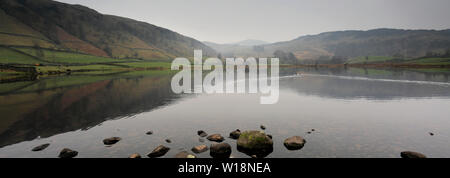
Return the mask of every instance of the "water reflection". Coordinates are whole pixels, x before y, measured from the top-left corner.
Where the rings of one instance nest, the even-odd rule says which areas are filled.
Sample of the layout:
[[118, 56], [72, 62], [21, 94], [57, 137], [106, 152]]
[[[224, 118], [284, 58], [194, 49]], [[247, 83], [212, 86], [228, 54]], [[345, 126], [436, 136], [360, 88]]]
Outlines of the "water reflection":
[[[408, 70], [342, 69], [284, 68], [280, 70], [280, 101], [274, 105], [259, 105], [259, 94], [228, 95], [224, 94], [212, 95], [174, 95], [170, 86], [171, 74], [163, 71], [121, 73], [112, 75], [76, 75], [10, 82], [0, 84], [0, 157], [31, 156], [53, 157], [63, 147], [72, 147], [80, 152], [79, 157], [125, 157], [134, 152], [145, 154], [159, 144], [168, 144], [163, 141], [168, 138], [172, 139], [171, 150], [165, 157], [172, 157], [181, 150], [187, 150], [200, 144], [210, 144], [198, 141], [197, 130], [203, 129], [211, 134], [218, 133], [225, 135], [236, 129], [253, 130], [261, 124], [268, 126], [267, 133], [273, 135], [274, 149], [262, 157], [395, 157], [396, 153], [405, 149], [423, 150], [431, 156], [443, 157], [450, 156], [449, 147], [450, 140], [448, 110], [450, 92], [448, 72], [437, 72]], [[302, 150], [294, 152], [286, 150], [281, 143], [284, 139], [294, 135], [305, 136], [308, 142]], [[119, 136], [123, 138], [118, 144], [106, 149], [100, 140], [112, 136]], [[31, 153], [32, 146], [54, 141], [45, 151], [37, 153]], [[248, 157], [248, 155], [237, 151], [235, 142], [229, 138], [224, 141], [233, 146], [233, 157]], [[432, 129], [439, 132], [432, 139], [428, 139], [426, 133]], [[319, 130], [312, 135], [304, 135], [313, 128]], [[146, 133], [150, 128], [156, 133], [149, 137]], [[209, 157], [207, 153], [197, 157]]]
[[[124, 76], [114, 79], [106, 79], [82, 85], [68, 86], [61, 87], [57, 86], [52, 87], [53, 80], [49, 79], [40, 81], [27, 88], [36, 87], [30, 91], [26, 88], [18, 90], [13, 93], [0, 96], [0, 105], [2, 118], [0, 132], [0, 147], [11, 144], [40, 137], [48, 137], [57, 134], [80, 129], [86, 129], [99, 124], [107, 120], [119, 117], [147, 111], [163, 106], [171, 102], [181, 96], [172, 94], [170, 87], [170, 75], [149, 75]], [[90, 80], [91, 76], [66, 76], [57, 78], [59, 83], [70, 82], [74, 80]]]

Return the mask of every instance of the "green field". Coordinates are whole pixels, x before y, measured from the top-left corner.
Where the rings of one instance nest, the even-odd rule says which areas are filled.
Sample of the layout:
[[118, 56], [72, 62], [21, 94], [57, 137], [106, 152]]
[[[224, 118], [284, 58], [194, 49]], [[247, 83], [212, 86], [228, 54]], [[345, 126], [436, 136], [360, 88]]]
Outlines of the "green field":
[[[0, 47], [0, 64], [6, 64], [16, 66], [34, 67], [39, 74], [52, 74], [72, 72], [79, 72], [95, 74], [113, 73], [125, 70], [144, 69], [170, 69], [170, 62], [153, 61], [133, 59], [119, 59], [95, 56], [72, 52], [51, 50], [49, 49], [38, 49], [30, 47]], [[0, 71], [1, 76], [20, 73], [9, 69]]]
[[25, 55], [11, 49], [3, 47], [0, 47], [0, 63], [5, 64], [31, 64], [42, 63], [42, 61], [37, 60], [34, 58], [30, 56]]
[[171, 63], [167, 62], [152, 62], [143, 61], [139, 62], [134, 62], [124, 63], [120, 63], [120, 65], [125, 65], [134, 68], [155, 68], [160, 67], [169, 69], [171, 67]]
[[125, 60], [109, 58], [105, 57], [101, 57], [89, 55], [78, 53], [67, 52], [42, 49], [28, 48], [13, 48], [15, 49], [23, 52], [29, 55], [34, 56], [43, 60], [48, 61], [52, 63], [63, 64], [82, 64], [99, 63], [116, 62], [120, 62]]
[[449, 65], [450, 63], [450, 58], [423, 58], [419, 59], [416, 59], [407, 61], [404, 63], [415, 64], [421, 64], [438, 65]]

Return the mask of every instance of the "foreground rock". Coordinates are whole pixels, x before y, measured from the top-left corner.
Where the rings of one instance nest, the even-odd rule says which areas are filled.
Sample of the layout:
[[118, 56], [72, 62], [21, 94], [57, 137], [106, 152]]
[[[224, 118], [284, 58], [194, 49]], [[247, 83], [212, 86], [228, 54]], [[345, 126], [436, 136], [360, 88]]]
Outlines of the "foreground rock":
[[211, 141], [219, 142], [223, 142], [221, 141], [225, 140], [224, 137], [219, 134], [213, 134], [207, 137], [207, 139]]
[[162, 156], [166, 154], [166, 153], [171, 149], [162, 145], [160, 145], [156, 148], [153, 151], [147, 155], [148, 157], [153, 158]]
[[402, 152], [401, 153], [401, 157], [404, 158], [426, 158], [426, 156], [424, 154], [416, 152], [410, 151], [404, 151]]
[[238, 139], [241, 134], [241, 131], [238, 129], [234, 130], [236, 131], [231, 132], [229, 136], [230, 136], [230, 138], [234, 139]]
[[60, 152], [59, 157], [60, 158], [72, 158], [77, 156], [78, 154], [78, 152], [67, 148], [65, 148]]
[[207, 135], [208, 134], [204, 131], [202, 130], [198, 130], [200, 131], [197, 131], [197, 134], [201, 137], [206, 137]]
[[201, 153], [204, 152], [208, 150], [208, 147], [205, 145], [199, 145], [197, 146], [196, 146], [191, 149], [193, 152], [199, 154], [197, 153]]
[[231, 151], [231, 146], [227, 143], [215, 143], [217, 144], [212, 144], [210, 147], [210, 156], [214, 158], [229, 158], [231, 154], [232, 150]]
[[104, 138], [103, 143], [106, 145], [112, 145], [120, 141], [122, 139], [119, 137], [113, 137], [105, 139]]
[[302, 148], [303, 148], [303, 147], [306, 142], [306, 140], [300, 136], [295, 136], [287, 138], [284, 142], [284, 146], [289, 150], [298, 150]]
[[32, 149], [32, 151], [41, 151], [47, 148], [47, 147], [51, 144], [47, 143], [45, 144], [44, 144], [37, 146]]
[[237, 147], [238, 151], [242, 152], [248, 155], [249, 156], [255, 156], [260, 158], [265, 157], [271, 153], [273, 152], [273, 143], [272, 139], [263, 132], [261, 131], [246, 131], [242, 133], [237, 141]]
[[141, 158], [141, 156], [142, 155], [135, 153], [131, 155], [130, 154], [129, 158]]
[[187, 152], [188, 151], [183, 151], [181, 152], [176, 154], [175, 157], [176, 158], [196, 158], [196, 156]]

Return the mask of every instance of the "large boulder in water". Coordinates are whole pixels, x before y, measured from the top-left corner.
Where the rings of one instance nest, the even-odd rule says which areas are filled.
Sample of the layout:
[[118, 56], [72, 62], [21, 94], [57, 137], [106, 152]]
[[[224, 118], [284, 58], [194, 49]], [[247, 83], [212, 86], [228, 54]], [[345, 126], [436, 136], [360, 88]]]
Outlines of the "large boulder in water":
[[237, 141], [237, 147], [238, 151], [242, 152], [250, 156], [257, 157], [265, 157], [271, 153], [273, 152], [273, 142], [271, 138], [267, 136], [264, 132], [260, 131], [246, 131], [241, 133]]

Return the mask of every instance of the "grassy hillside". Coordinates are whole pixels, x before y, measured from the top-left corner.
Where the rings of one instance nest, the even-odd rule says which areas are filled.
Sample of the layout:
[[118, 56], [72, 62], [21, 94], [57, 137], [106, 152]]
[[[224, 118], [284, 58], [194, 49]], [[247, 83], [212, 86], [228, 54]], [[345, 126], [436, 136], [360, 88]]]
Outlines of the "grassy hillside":
[[[68, 51], [102, 57], [109, 58], [129, 58], [153, 60], [168, 60], [178, 56], [188, 57], [193, 55], [193, 49], [203, 49], [205, 55], [216, 56], [215, 51], [196, 40], [166, 29], [143, 22], [136, 21], [131, 19], [108, 15], [104, 15], [86, 7], [78, 5], [71, 5], [48, 0], [0, 0], [0, 18], [2, 22], [0, 25], [0, 45], [4, 46], [25, 47], [38, 47], [47, 49]], [[68, 62], [73, 62], [71, 58], [62, 60]], [[92, 60], [87, 59], [81, 63]]]

